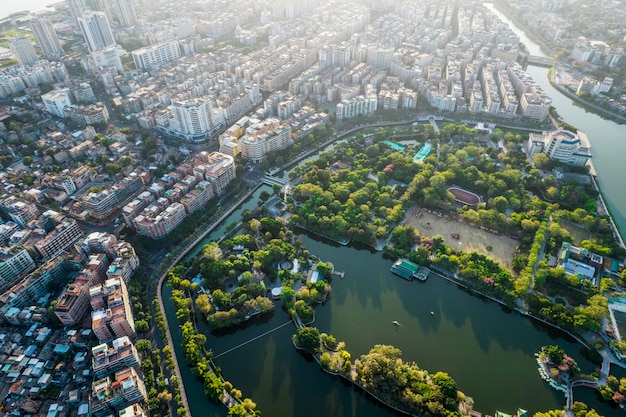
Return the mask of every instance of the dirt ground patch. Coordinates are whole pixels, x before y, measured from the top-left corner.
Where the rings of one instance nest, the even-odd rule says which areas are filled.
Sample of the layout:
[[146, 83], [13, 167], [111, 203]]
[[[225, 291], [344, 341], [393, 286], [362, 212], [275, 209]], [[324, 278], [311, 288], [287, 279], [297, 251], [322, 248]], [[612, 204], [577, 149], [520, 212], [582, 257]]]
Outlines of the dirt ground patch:
[[561, 226], [565, 228], [572, 236], [574, 240], [574, 245], [579, 246], [583, 240], [591, 240], [592, 237], [589, 231], [585, 227], [578, 225], [574, 223], [566, 222], [561, 222]]
[[[468, 252], [474, 251], [488, 256], [496, 260], [504, 267], [511, 269], [514, 256], [518, 241], [509, 237], [501, 235], [496, 235], [476, 227], [470, 226], [453, 220], [449, 220], [444, 217], [439, 217], [418, 207], [413, 207], [409, 211], [404, 224], [412, 225], [418, 230], [421, 236], [426, 236], [431, 237], [439, 234], [443, 236], [446, 244], [452, 248], [458, 249]], [[454, 239], [451, 234], [458, 234], [458, 239]], [[486, 249], [491, 246], [491, 250]], [[415, 215], [420, 212], [419, 216]]]

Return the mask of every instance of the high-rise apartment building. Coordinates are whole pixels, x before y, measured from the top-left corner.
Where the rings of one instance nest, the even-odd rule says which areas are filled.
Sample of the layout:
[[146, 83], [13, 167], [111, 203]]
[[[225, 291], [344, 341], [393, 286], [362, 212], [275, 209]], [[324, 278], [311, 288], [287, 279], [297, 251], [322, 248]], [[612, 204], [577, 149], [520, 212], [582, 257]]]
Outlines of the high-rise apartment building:
[[50, 20], [46, 17], [42, 18], [35, 18], [30, 21], [32, 29], [38, 44], [41, 49], [44, 56], [55, 56], [62, 55], [64, 52], [58, 37], [54, 29]]
[[120, 25], [128, 27], [135, 25], [137, 22], [137, 18], [134, 1], [132, 0], [113, 0], [115, 6], [116, 12]]
[[82, 15], [78, 17], [78, 23], [81, 31], [87, 43], [90, 52], [105, 48], [116, 44], [107, 18], [104, 12], [85, 11]]
[[20, 36], [9, 39], [9, 44], [10, 48], [17, 60], [20, 65], [32, 65], [39, 59], [33, 46], [28, 38], [24, 36]]
[[142, 68], [148, 70], [159, 67], [168, 62], [181, 57], [179, 46], [177, 41], [171, 41], [155, 44], [132, 51], [132, 55], [137, 68]]
[[122, 279], [115, 278], [106, 280], [105, 284], [93, 287], [89, 290], [92, 308], [95, 310], [92, 313], [92, 328], [95, 334], [101, 343], [107, 342], [119, 337], [128, 336], [132, 341], [136, 336], [134, 322], [128, 293], [126, 285]]
[[203, 139], [218, 132], [220, 127], [225, 123], [223, 115], [218, 110], [214, 109], [213, 102], [209, 99], [195, 99], [197, 100], [183, 102], [175, 101], [172, 106], [172, 111], [178, 125], [178, 132], [184, 136], [194, 139], [196, 138]]
[[63, 118], [65, 117], [65, 108], [69, 107], [71, 106], [70, 93], [67, 88], [60, 89], [54, 90], [42, 95], [41, 97], [44, 104], [47, 112], [56, 116]]
[[92, 362], [93, 368], [96, 378], [101, 378], [113, 374], [118, 371], [130, 367], [135, 368], [139, 367], [140, 361], [138, 353], [134, 346], [128, 337], [126, 336], [113, 340], [110, 345], [105, 343], [96, 346], [92, 348], [92, 353], [93, 357]]
[[86, 4], [85, 0], [66, 0], [67, 2], [69, 11], [73, 18], [77, 21], [80, 16], [87, 10], [88, 10]]

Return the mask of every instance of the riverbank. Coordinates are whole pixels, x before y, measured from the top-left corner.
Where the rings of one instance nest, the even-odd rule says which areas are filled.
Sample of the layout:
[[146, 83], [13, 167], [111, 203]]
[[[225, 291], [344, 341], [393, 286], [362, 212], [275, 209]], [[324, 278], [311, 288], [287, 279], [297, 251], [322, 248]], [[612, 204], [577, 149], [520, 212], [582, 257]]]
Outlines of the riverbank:
[[608, 118], [617, 123], [626, 124], [626, 116], [612, 112], [594, 103], [588, 101], [584, 99], [577, 94], [573, 92], [562, 86], [562, 85], [555, 81], [555, 71], [553, 66], [550, 74], [549, 81], [552, 86], [564, 95], [576, 102], [588, 108], [593, 111], [597, 111], [600, 115]]

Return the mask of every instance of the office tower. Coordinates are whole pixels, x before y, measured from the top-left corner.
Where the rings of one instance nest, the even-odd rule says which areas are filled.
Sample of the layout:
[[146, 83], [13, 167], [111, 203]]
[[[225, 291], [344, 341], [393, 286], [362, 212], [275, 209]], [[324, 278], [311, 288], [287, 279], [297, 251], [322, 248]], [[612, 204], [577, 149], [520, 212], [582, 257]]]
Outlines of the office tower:
[[128, 27], [137, 24], [137, 18], [134, 1], [132, 0], [114, 0], [116, 7], [116, 12], [120, 25]]
[[53, 56], [62, 55], [64, 52], [58, 37], [55, 32], [49, 19], [47, 18], [36, 18], [31, 20], [31, 27], [44, 56]]
[[82, 33], [88, 45], [89, 51], [92, 52], [116, 44], [106, 15], [102, 12], [86, 11], [83, 15], [78, 18], [78, 23]]
[[11, 50], [15, 56], [19, 64], [24, 65], [32, 65], [39, 59], [37, 55], [33, 46], [28, 38], [24, 36], [20, 36], [9, 39], [9, 45]]
[[79, 17], [87, 10], [88, 10], [86, 6], [85, 0], [66, 0], [67, 2], [70, 13], [76, 22], [77, 22]]

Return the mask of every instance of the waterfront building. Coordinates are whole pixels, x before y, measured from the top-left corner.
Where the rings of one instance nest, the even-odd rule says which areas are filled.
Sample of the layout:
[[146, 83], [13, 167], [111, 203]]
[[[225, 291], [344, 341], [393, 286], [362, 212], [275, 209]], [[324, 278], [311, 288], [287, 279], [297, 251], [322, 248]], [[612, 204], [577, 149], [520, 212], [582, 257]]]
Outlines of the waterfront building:
[[530, 156], [540, 152], [545, 152], [549, 158], [563, 163], [568, 165], [579, 166], [584, 166], [592, 156], [588, 139], [582, 130], [575, 133], [566, 130], [560, 129], [551, 132], [533, 133], [529, 133], [528, 152]]
[[376, 96], [370, 97], [359, 96], [348, 100], [344, 100], [337, 104], [336, 111], [336, 115], [339, 120], [351, 118], [360, 115], [372, 115], [377, 109], [377, 103], [378, 101]]
[[176, 40], [167, 42], [163, 42], [155, 44], [132, 51], [133, 59], [137, 68], [149, 70], [160, 67], [173, 60], [181, 57], [180, 49]]
[[188, 214], [190, 214], [200, 209], [206, 205], [206, 204], [214, 195], [212, 184], [207, 181], [200, 181], [193, 190], [189, 191], [186, 195], [183, 196], [180, 202], [185, 208]]
[[201, 152], [198, 159], [202, 162], [194, 167], [194, 175], [196, 179], [208, 181], [211, 185], [215, 195], [220, 196], [228, 185], [236, 176], [235, 164], [232, 156], [217, 152]]
[[63, 55], [64, 52], [59, 39], [55, 32], [51, 22], [48, 17], [42, 17], [40, 18], [33, 18], [30, 22], [32, 30], [36, 38], [38, 44], [42, 51], [44, 57]]
[[67, 108], [71, 107], [72, 104], [70, 98], [70, 94], [69, 89], [65, 88], [54, 90], [42, 95], [41, 97], [44, 104], [47, 112], [53, 115], [63, 118], [65, 117], [65, 112]]
[[127, 336], [124, 336], [113, 340], [110, 344], [105, 343], [92, 347], [92, 367], [96, 378], [100, 379], [126, 368], [138, 368], [140, 361], [138, 353], [134, 345]]
[[20, 36], [9, 39], [9, 46], [13, 54], [20, 65], [31, 65], [35, 63], [39, 59], [33, 46], [28, 38], [24, 36]]
[[81, 31], [87, 43], [90, 52], [105, 48], [114, 45], [115, 41], [107, 17], [105, 13], [88, 10], [86, 10], [77, 19]]
[[143, 382], [136, 372], [134, 368], [126, 368], [115, 373], [113, 377], [107, 377], [95, 381], [92, 385], [92, 392], [90, 404], [90, 409], [92, 417], [105, 417], [111, 415], [118, 415], [123, 410], [132, 405], [147, 400], [147, 395], [146, 390]]
[[161, 205], [153, 204], [144, 209], [141, 214], [136, 217], [133, 221], [134, 228], [142, 235], [156, 239], [164, 237], [178, 226], [183, 221], [186, 216], [185, 208], [182, 204], [175, 202], [163, 209]]
[[131, 309], [131, 305], [126, 285], [122, 279], [115, 278], [113, 279], [107, 279], [104, 284], [92, 287], [89, 290], [90, 302], [93, 309], [91, 317], [92, 321], [92, 330], [101, 343], [109, 342], [116, 338], [127, 336], [133, 341], [136, 337], [134, 321]]

